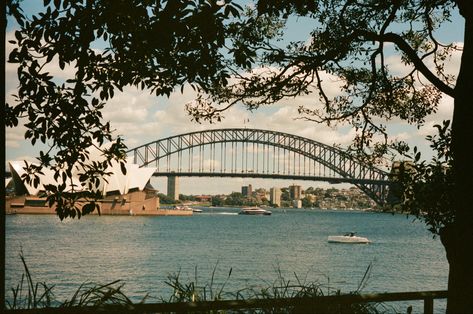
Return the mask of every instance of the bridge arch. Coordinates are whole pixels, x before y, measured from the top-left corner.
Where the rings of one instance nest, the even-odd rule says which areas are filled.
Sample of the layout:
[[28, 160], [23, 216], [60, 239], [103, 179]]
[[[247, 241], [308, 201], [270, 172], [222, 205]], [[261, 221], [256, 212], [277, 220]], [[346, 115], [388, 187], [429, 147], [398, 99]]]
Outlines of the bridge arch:
[[[378, 204], [385, 204], [387, 196], [389, 181], [387, 172], [372, 166], [361, 163], [341, 149], [299, 136], [281, 132], [267, 130], [240, 128], [218, 129], [191, 132], [160, 139], [129, 150], [128, 154], [133, 156], [133, 161], [141, 166], [157, 166], [156, 176], [208, 176], [231, 177], [245, 177], [323, 181], [338, 183], [346, 182], [356, 185]], [[198, 159], [198, 166], [194, 167], [195, 159]], [[258, 164], [261, 159], [262, 167]], [[318, 167], [319, 173], [314, 170]], [[188, 158], [184, 161], [186, 153]]]

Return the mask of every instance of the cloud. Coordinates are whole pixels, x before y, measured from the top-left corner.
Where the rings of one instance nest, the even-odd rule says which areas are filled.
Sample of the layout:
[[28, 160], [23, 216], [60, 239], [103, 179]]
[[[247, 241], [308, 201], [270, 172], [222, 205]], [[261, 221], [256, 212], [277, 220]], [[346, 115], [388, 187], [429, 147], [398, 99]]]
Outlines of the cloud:
[[[76, 72], [75, 67], [75, 61], [69, 64], [65, 64], [64, 70], [59, 67], [59, 60], [56, 55], [50, 62], [51, 63], [46, 64], [42, 70], [43, 73], [48, 73], [53, 76], [56, 82], [63, 82], [67, 79], [74, 78]], [[17, 76], [17, 71], [18, 65], [14, 63], [10, 63], [6, 62], [5, 68], [6, 78], [6, 85], [10, 87], [18, 85]], [[15, 40], [14, 31], [10, 31], [5, 34], [6, 36], [5, 53], [7, 61], [9, 55], [17, 46], [8, 41]], [[41, 66], [42, 60], [38, 60]]]
[[143, 91], [133, 87], [125, 87], [122, 92], [117, 91], [114, 97], [106, 103], [103, 112], [104, 119], [120, 123], [120, 122], [139, 123], [145, 121], [149, 116], [151, 107], [157, 104], [157, 98], [145, 90]]
[[5, 147], [8, 148], [13, 148], [11, 149], [19, 148], [24, 141], [25, 143], [24, 133], [25, 135], [26, 128], [22, 125], [15, 128], [10, 128], [6, 129], [5, 143]]
[[453, 104], [454, 100], [452, 98], [444, 96], [441, 100], [439, 104], [437, 112], [428, 116], [423, 126], [422, 126], [417, 130], [416, 135], [424, 139], [428, 135], [433, 135], [437, 134], [437, 129], [433, 126], [437, 124], [442, 125], [443, 120], [452, 120], [453, 116], [453, 108], [454, 108]]
[[[26, 127], [23, 125], [25, 122], [22, 123], [23, 119], [19, 119], [19, 123], [17, 127], [12, 128], [8, 127], [5, 128], [5, 147], [13, 149], [18, 148], [22, 145], [25, 141], [24, 135], [26, 131]], [[15, 89], [11, 89], [6, 91], [6, 103], [10, 104], [10, 105], [15, 103], [15, 98], [11, 95], [15, 93]]]
[[441, 99], [438, 107], [438, 111], [433, 115], [430, 116], [431, 118], [436, 120], [440, 119], [442, 120], [451, 119], [453, 115], [454, 101], [451, 97], [446, 96]]
[[[395, 75], [402, 76], [406, 75], [412, 71], [413, 67], [412, 65], [407, 65], [403, 63], [400, 54], [397, 53], [392, 55], [385, 57], [385, 63], [388, 67], [391, 72]], [[443, 63], [443, 70], [445, 75], [450, 75], [457, 76], [460, 68], [462, 52], [461, 50], [453, 50], [450, 55]], [[436, 73], [436, 65], [435, 67], [433, 56], [431, 55], [424, 59], [423, 61], [427, 67], [431, 72]], [[459, 42], [451, 43], [462, 50], [463, 47], [463, 43]], [[425, 77], [421, 75], [420, 77], [422, 82], [427, 83], [429, 82]]]
[[401, 133], [394, 134], [391, 138], [397, 141], [408, 141], [412, 138], [412, 134], [407, 132], [399, 132]]

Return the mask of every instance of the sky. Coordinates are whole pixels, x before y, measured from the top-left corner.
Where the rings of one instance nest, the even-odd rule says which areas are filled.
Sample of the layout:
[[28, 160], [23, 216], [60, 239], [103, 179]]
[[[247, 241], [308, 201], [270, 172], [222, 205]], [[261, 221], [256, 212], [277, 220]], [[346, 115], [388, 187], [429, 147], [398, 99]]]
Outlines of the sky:
[[[241, 127], [281, 131], [305, 137], [330, 145], [337, 144], [347, 148], [354, 136], [354, 132], [348, 125], [334, 128], [297, 119], [299, 116], [297, 112], [299, 105], [310, 104], [314, 102], [315, 97], [311, 95], [283, 100], [276, 104], [263, 107], [251, 113], [241, 105], [237, 105], [225, 112], [223, 122], [214, 124], [192, 122], [184, 108], [185, 104], [193, 100], [196, 96], [191, 88], [187, 88], [181, 93], [179, 87], [168, 98], [155, 96], [146, 91], [142, 91], [128, 86], [121, 94], [116, 91], [115, 97], [108, 102], [103, 111], [104, 120], [109, 121], [116, 134], [124, 137], [126, 145], [131, 148], [169, 136], [205, 129]], [[241, 186], [251, 184], [255, 188], [285, 187], [294, 184], [300, 184], [305, 188], [312, 187], [333, 187], [327, 183], [319, 182], [241, 178], [180, 178], [180, 191], [184, 194], [225, 194], [241, 190]], [[428, 142], [424, 139], [427, 134], [434, 134], [433, 125], [452, 117], [453, 100], [446, 96], [442, 99], [437, 113], [428, 117], [424, 126], [418, 129], [396, 119], [388, 123], [390, 137], [400, 139], [418, 147], [429, 156]], [[44, 147], [37, 145], [33, 146], [24, 139], [25, 127], [6, 128], [5, 160], [33, 160]], [[439, 33], [439, 38], [445, 42], [456, 42], [461, 44], [463, 40], [463, 19], [456, 13], [451, 24], [444, 25]], [[291, 39], [303, 40], [307, 33], [307, 23], [302, 19], [296, 19], [290, 22], [287, 34]], [[13, 65], [6, 63], [6, 95], [8, 103], [13, 103], [12, 95], [17, 87], [16, 70]], [[454, 74], [458, 73], [461, 55], [457, 52], [446, 65], [448, 72]], [[69, 77], [73, 69], [67, 66], [63, 71], [53, 66], [48, 70], [59, 78]], [[43, 1], [32, 0], [24, 2], [26, 11], [34, 12]], [[160, 191], [166, 192], [166, 178], [154, 178], [152, 183]], [[398, 56], [390, 56], [389, 61], [392, 68], [402, 70]], [[13, 37], [15, 24], [10, 21], [7, 27], [7, 40]], [[12, 45], [6, 43], [7, 57]], [[349, 185], [335, 185], [334, 188], [345, 188]]]

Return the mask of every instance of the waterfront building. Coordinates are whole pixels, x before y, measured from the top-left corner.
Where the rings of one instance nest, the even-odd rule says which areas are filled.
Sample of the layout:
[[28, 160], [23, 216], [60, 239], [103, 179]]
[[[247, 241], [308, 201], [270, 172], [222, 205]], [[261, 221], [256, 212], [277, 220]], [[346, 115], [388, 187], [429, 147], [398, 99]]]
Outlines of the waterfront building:
[[300, 200], [302, 192], [301, 187], [300, 185], [291, 185], [289, 188], [290, 198], [293, 200]]
[[280, 189], [276, 187], [272, 187], [270, 190], [270, 203], [273, 205], [277, 205], [279, 208], [281, 205], [281, 191]]
[[199, 202], [211, 202], [212, 200], [212, 196], [210, 195], [199, 195], [195, 196], [195, 199]]
[[259, 188], [255, 190], [253, 194], [254, 194], [254, 196], [258, 202], [264, 202], [269, 200], [269, 195], [267, 191], [263, 188]]
[[299, 200], [293, 200], [293, 208], [302, 208], [302, 202], [299, 198]]
[[252, 196], [253, 191], [252, 190], [252, 185], [250, 184], [247, 186], [242, 186], [241, 191], [241, 193], [243, 196], [248, 198]]
[[[150, 179], [156, 169], [143, 167], [141, 168], [136, 164], [125, 162], [126, 174], [123, 174], [119, 163], [113, 160], [106, 171], [111, 173], [108, 176], [99, 178], [99, 184], [93, 188], [93, 192], [100, 192], [103, 198], [98, 201], [100, 208], [101, 214], [132, 215], [155, 215], [159, 206], [159, 198], [155, 189], [150, 185]], [[23, 213], [52, 214], [56, 212], [54, 206], [50, 208], [46, 202], [46, 198], [41, 196], [45, 190], [44, 186], [51, 184], [56, 186], [60, 183], [54, 178], [55, 170], [48, 168], [43, 168], [43, 174], [38, 174], [40, 181], [37, 186], [24, 182], [21, 178], [25, 173], [25, 161], [10, 161], [9, 164], [14, 190], [14, 195], [7, 198], [6, 207], [7, 213]], [[67, 178], [69, 183], [68, 192], [79, 192], [89, 189], [88, 185], [81, 184], [79, 178], [82, 173], [79, 167], [75, 167], [71, 177]], [[89, 163], [105, 161], [99, 149], [94, 148], [89, 151]], [[111, 144], [103, 146], [105, 148]]]
[[317, 200], [317, 199], [316, 195], [312, 194], [307, 194], [306, 192], [305, 197], [306, 198], [312, 203], [316, 202]]

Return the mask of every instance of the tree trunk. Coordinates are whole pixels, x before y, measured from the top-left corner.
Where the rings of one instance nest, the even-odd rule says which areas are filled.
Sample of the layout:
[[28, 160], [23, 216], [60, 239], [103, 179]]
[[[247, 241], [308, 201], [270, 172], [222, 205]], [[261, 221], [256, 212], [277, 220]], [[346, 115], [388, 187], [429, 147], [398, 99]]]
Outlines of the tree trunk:
[[473, 76], [473, 16], [469, 1], [457, 1], [462, 15], [465, 19], [465, 38], [460, 70], [455, 89], [454, 111], [452, 125], [452, 136], [453, 170], [455, 181], [454, 201], [455, 221], [442, 232], [441, 238], [446, 250], [447, 257], [449, 264], [448, 296], [447, 313], [473, 313], [473, 200], [471, 196], [473, 185]]
[[457, 225], [453, 225], [445, 230], [441, 233], [442, 242], [446, 249], [448, 262], [450, 267], [449, 271], [448, 288], [447, 313], [454, 314], [469, 313], [473, 313], [473, 264], [472, 251], [473, 239], [470, 232], [466, 234], [462, 234]]

